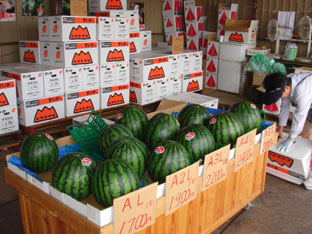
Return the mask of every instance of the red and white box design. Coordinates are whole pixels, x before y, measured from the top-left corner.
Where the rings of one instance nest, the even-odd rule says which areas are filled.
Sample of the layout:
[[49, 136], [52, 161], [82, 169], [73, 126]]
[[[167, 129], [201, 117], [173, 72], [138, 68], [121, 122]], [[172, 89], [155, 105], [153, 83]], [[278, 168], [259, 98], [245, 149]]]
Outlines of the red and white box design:
[[103, 17], [97, 17], [96, 20], [97, 36], [97, 40], [102, 41], [100, 40], [105, 40], [110, 41], [115, 40], [115, 23], [116, 19], [115, 18]]
[[216, 34], [215, 32], [203, 31], [202, 34], [202, 47], [201, 49], [203, 53], [203, 59], [206, 59], [207, 58], [208, 46], [208, 42], [212, 40], [211, 38], [213, 38]]
[[169, 91], [169, 78], [164, 78], [166, 79], [161, 79], [156, 81], [156, 100], [160, 100], [165, 99], [166, 96], [167, 98]]
[[99, 89], [92, 89], [94, 90], [90, 90], [72, 93], [66, 93], [65, 105], [66, 113], [66, 117], [68, 117], [89, 112], [93, 110], [99, 110], [100, 108], [100, 104]]
[[82, 86], [83, 90], [88, 90], [95, 89], [99, 88], [99, 65], [91, 65], [89, 66], [83, 66], [82, 68], [83, 72], [82, 81]]
[[184, 5], [185, 21], [188, 22], [195, 22], [199, 20], [203, 15], [203, 6], [195, 6], [195, 1], [184, 1]]
[[12, 106], [0, 107], [0, 135], [16, 131], [19, 129], [18, 117], [18, 113], [17, 106], [16, 105]]
[[130, 33], [130, 37], [129, 44], [130, 42], [129, 46], [130, 54], [141, 53], [141, 43], [140, 32], [132, 32], [134, 33]]
[[221, 36], [224, 36], [225, 32], [225, 28], [224, 30], [225, 26], [223, 25], [218, 25], [217, 28], [217, 40], [219, 41]]
[[178, 15], [170, 15], [168, 16], [164, 16], [163, 18], [164, 28], [165, 32], [183, 32], [185, 30], [185, 26], [183, 17]]
[[133, 103], [141, 105], [143, 105], [151, 103], [157, 101], [156, 81], [149, 81], [151, 82], [141, 83], [130, 82], [130, 102]]
[[111, 87], [115, 85], [116, 79], [116, 63], [108, 63], [100, 65], [100, 87], [104, 87], [103, 88], [107, 87]]
[[181, 54], [173, 54], [168, 56], [169, 60], [168, 66], [169, 66], [168, 70], [169, 72], [168, 77], [172, 77], [176, 76], [180, 74], [182, 74], [183, 67], [182, 56]]
[[215, 89], [217, 88], [217, 73], [206, 72], [205, 79], [205, 86], [206, 88]]
[[92, 13], [97, 12], [105, 11], [110, 10], [126, 10], [127, 8], [127, 1], [125, 0], [89, 0], [88, 3], [88, 11]]
[[152, 49], [152, 38], [151, 34], [152, 35], [151, 31], [140, 31], [140, 40], [141, 48], [141, 52], [151, 51]]
[[129, 84], [130, 80], [130, 66], [128, 62], [123, 62], [125, 63], [116, 63], [116, 74], [115, 85], [118, 86], [122, 85]]
[[20, 61], [22, 63], [28, 63], [39, 64], [40, 62], [40, 42], [38, 41], [20, 41], [19, 43]]
[[42, 16], [40, 17], [38, 17], [38, 25], [39, 37], [39, 41], [49, 41], [49, 22], [50, 18], [52, 18], [53, 17]]
[[129, 40], [129, 34], [130, 33], [129, 26], [129, 19], [127, 18], [115, 18], [115, 39], [116, 41]]
[[198, 36], [194, 37], [187, 37], [187, 50], [193, 51], [197, 51], [200, 50], [200, 49], [202, 45], [202, 37]]
[[129, 32], [137, 32], [140, 30], [139, 25], [139, 14], [138, 10], [125, 10], [121, 11], [110, 11], [110, 17], [124, 18], [128, 20], [129, 28]]
[[98, 44], [97, 40], [92, 42], [76, 42], [51, 43], [53, 54], [52, 53], [52, 58], [54, 62], [54, 65], [64, 67], [70, 67], [86, 65], [97, 65], [98, 63]]
[[164, 16], [173, 15], [182, 14], [183, 12], [183, 5], [182, 0], [162, 0], [162, 15]]
[[40, 60], [41, 58], [40, 64], [45, 65], [50, 65], [50, 66], [54, 64], [54, 62], [52, 58], [53, 51], [52, 50], [51, 43], [49, 42], [40, 42]]
[[229, 42], [247, 44], [255, 44], [257, 39], [258, 22], [260, 21], [256, 20], [236, 20], [238, 21], [232, 20], [226, 20], [225, 31], [224, 38], [224, 42]]
[[191, 59], [193, 60], [193, 72], [198, 72], [203, 70], [203, 66], [202, 62], [203, 60], [202, 51], [195, 51], [197, 52], [193, 52], [192, 55]]
[[275, 115], [279, 115], [281, 106], [281, 99], [275, 103], [271, 105], [263, 105], [263, 106], [262, 110], [266, 113]]
[[17, 105], [16, 90], [16, 84], [15, 80], [10, 78], [4, 77], [0, 77], [0, 108], [6, 107], [9, 106], [15, 106]]
[[202, 72], [190, 73], [192, 74], [183, 75], [182, 89], [182, 93], [187, 92], [194, 92], [199, 91], [203, 89], [203, 72], [201, 71]]
[[182, 91], [182, 79], [183, 75], [178, 75], [174, 77], [170, 77], [168, 83], [168, 96], [175, 95], [177, 95], [181, 93]]
[[26, 101], [18, 102], [18, 112], [19, 120], [20, 124], [27, 127], [52, 121], [64, 118], [65, 117], [64, 112], [64, 99], [63, 95], [58, 95], [60, 96], [47, 97], [39, 99], [28, 100]]
[[83, 67], [79, 66], [81, 67], [78, 67], [64, 68], [64, 79], [65, 89], [65, 93], [76, 92], [82, 91], [83, 89]]
[[220, 44], [219, 42], [215, 41], [208, 41], [207, 52], [207, 59], [210, 58], [219, 58]]
[[111, 108], [112, 107], [129, 104], [129, 84], [124, 85], [116, 86], [111, 87], [101, 88], [101, 97], [100, 95], [101, 103], [101, 109]]
[[218, 71], [219, 60], [216, 58], [209, 58], [211, 57], [207, 58], [206, 63], [206, 72], [213, 73], [217, 73]]
[[114, 41], [112, 42], [100, 41], [100, 50], [99, 48], [100, 54], [100, 64], [111, 63], [125, 62], [129, 62], [129, 41]]
[[91, 41], [96, 40], [96, 17], [76, 16], [78, 17], [70, 16], [56, 16], [50, 18], [49, 23], [49, 41], [56, 41], [60, 42], [73, 41]]
[[194, 61], [192, 57], [192, 51], [188, 51], [190, 52], [186, 52], [182, 54], [181, 53], [182, 67], [182, 74], [188, 74], [192, 73], [192, 72], [194, 65], [193, 63]]
[[232, 4], [229, 6], [228, 6], [224, 4], [219, 4], [218, 15], [218, 25], [225, 25], [226, 19], [231, 19], [236, 20], [237, 18], [238, 4]]

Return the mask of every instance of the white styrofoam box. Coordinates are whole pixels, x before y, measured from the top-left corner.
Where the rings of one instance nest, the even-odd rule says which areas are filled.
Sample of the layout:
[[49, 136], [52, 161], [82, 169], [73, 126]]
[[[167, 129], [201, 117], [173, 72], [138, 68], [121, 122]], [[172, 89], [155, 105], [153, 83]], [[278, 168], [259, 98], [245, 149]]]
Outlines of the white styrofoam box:
[[219, 60], [219, 68], [223, 68], [218, 70], [218, 76], [217, 89], [220, 90], [230, 92], [238, 94], [239, 93], [242, 74], [242, 64], [241, 62], [237, 62], [224, 60]]
[[139, 25], [139, 14], [138, 10], [124, 10], [120, 11], [110, 11], [110, 17], [124, 18], [128, 19], [129, 28], [129, 32], [137, 32], [140, 30]]
[[180, 14], [183, 14], [183, 5], [182, 0], [162, 0], [162, 15], [164, 16]]
[[111, 42], [105, 41], [100, 41], [99, 44], [99, 56], [99, 60], [100, 64], [110, 63], [123, 62], [128, 62], [129, 60], [129, 41], [115, 41]]
[[19, 43], [20, 61], [22, 63], [26, 63], [39, 64], [40, 62], [40, 42], [38, 41], [20, 41]]
[[59, 191], [52, 186], [50, 184], [49, 187], [50, 195], [56, 199], [63, 204], [65, 204], [64, 197], [65, 194]]
[[263, 105], [263, 106], [262, 110], [266, 113], [272, 114], [275, 115], [279, 115], [281, 107], [281, 99], [279, 100], [275, 103], [274, 103], [271, 105]]
[[205, 79], [205, 86], [206, 88], [215, 89], [217, 88], [218, 75], [219, 74], [215, 73], [206, 72]]
[[191, 57], [193, 61], [192, 64], [193, 62], [193, 72], [197, 72], [202, 70], [203, 68], [202, 59], [203, 61], [203, 55], [202, 51], [194, 51], [196, 52], [192, 52], [192, 57]]
[[256, 44], [246, 44], [228, 43], [220, 43], [220, 54], [219, 59], [221, 60], [225, 60], [241, 62], [247, 60], [246, 53], [247, 49], [256, 47]]
[[105, 40], [110, 41], [115, 40], [115, 18], [105, 17], [98, 17], [96, 18], [97, 26], [96, 24], [97, 30], [97, 40], [102, 41], [100, 40]]
[[157, 101], [157, 95], [156, 86], [156, 82], [154, 81], [150, 81], [145, 83], [140, 83], [130, 82], [130, 102], [133, 103], [141, 105], [144, 105]]
[[91, 65], [89, 66], [83, 66], [82, 68], [83, 72], [82, 79], [82, 86], [83, 90], [88, 90], [95, 89], [99, 88], [99, 65]]
[[93, 41], [91, 42], [61, 42], [51, 43], [53, 54], [52, 58], [54, 62], [54, 65], [64, 67], [71, 67], [85, 65], [94, 65], [98, 64], [98, 41]]
[[0, 108], [7, 106], [15, 106], [17, 105], [16, 90], [16, 83], [14, 79], [9, 78], [0, 76]]
[[39, 99], [35, 99], [31, 100], [23, 101], [22, 102], [18, 101], [18, 112], [19, 120], [20, 124], [27, 127], [52, 121], [64, 118], [65, 117], [64, 108], [64, 99], [63, 95], [58, 95], [60, 96], [47, 97]]
[[52, 50], [51, 43], [49, 42], [45, 42], [41, 41], [40, 44], [40, 64], [45, 65], [50, 65], [50, 66], [54, 64], [54, 62], [52, 58], [53, 51]]
[[80, 16], [55, 16], [50, 18], [49, 23], [49, 41], [65, 42], [68, 41], [92, 41], [96, 40], [96, 22], [95, 17]]
[[[234, 24], [231, 23], [228, 25], [227, 21], [225, 27], [224, 42], [229, 42], [247, 44], [255, 44], [257, 40], [258, 20], [237, 20], [239, 21], [234, 21]], [[243, 22], [240, 25], [239, 22]]]
[[217, 73], [218, 71], [219, 60], [215, 58], [210, 58], [208, 57], [206, 61], [206, 72], [213, 73]]
[[140, 32], [132, 32], [134, 33], [130, 33], [130, 37], [129, 44], [130, 42], [129, 46], [130, 54], [141, 53], [141, 43]]
[[169, 78], [168, 85], [168, 96], [173, 95], [177, 95], [181, 93], [182, 91], [182, 75], [177, 75], [177, 76]]
[[166, 78], [162, 79], [156, 80], [156, 97], [155, 99], [157, 100], [161, 100], [166, 98], [164, 97], [167, 97], [169, 93], [169, 78]]
[[111, 87], [115, 85], [116, 79], [116, 63], [107, 63], [100, 65], [100, 87], [104, 87], [103, 88], [107, 87]]
[[[277, 145], [273, 146], [269, 151], [268, 155], [267, 170], [268, 173], [274, 175], [290, 182], [298, 184], [302, 184], [308, 177], [310, 173], [311, 160], [312, 148], [312, 141], [301, 137], [297, 137], [288, 152], [281, 152], [277, 150]], [[280, 143], [283, 139], [278, 142]]]
[[9, 169], [22, 178], [26, 180], [26, 172], [20, 168], [14, 165], [9, 162], [8, 163], [8, 169]]
[[129, 19], [127, 18], [117, 18], [116, 16], [115, 21], [115, 40], [119, 41], [122, 40], [129, 40], [129, 32], [130, 34], [129, 27]]
[[130, 79], [130, 66], [128, 62], [123, 62], [125, 63], [116, 63], [116, 73], [115, 86], [125, 85], [129, 85]]
[[186, 52], [181, 54], [182, 66], [182, 74], [188, 74], [192, 72], [194, 66], [192, 56], [192, 52]]
[[187, 50], [196, 51], [200, 50], [201, 46], [202, 38], [200, 36], [197, 36], [193, 37], [187, 37], [186, 41], [187, 43]]
[[183, 76], [182, 89], [182, 93], [187, 92], [192, 92], [199, 91], [203, 89], [203, 71], [200, 72], [192, 73], [184, 75]]
[[16, 131], [19, 129], [18, 115], [17, 106], [15, 105], [13, 106], [6, 106], [0, 107], [0, 135]]
[[73, 67], [69, 68], [64, 68], [64, 82], [65, 88], [64, 86], [65, 93], [78, 92], [83, 90], [83, 68], [81, 67]]
[[151, 31], [140, 31], [140, 37], [141, 51], [143, 52], [147, 51], [151, 51], [152, 49], [152, 38], [151, 34], [152, 35]]
[[215, 41], [208, 41], [207, 48], [207, 60], [208, 58], [208, 57], [213, 58], [219, 58], [220, 44], [219, 42]]
[[131, 74], [130, 80], [137, 83], [145, 83], [149, 81], [164, 78], [169, 73], [168, 68], [169, 60], [168, 56], [161, 56], [157, 53], [153, 54], [146, 53], [148, 54], [140, 54], [132, 56], [130, 60], [130, 76]]
[[38, 27], [39, 37], [39, 41], [49, 41], [49, 21], [51, 17], [45, 16], [40, 16], [42, 17], [38, 17]]
[[125, 85], [115, 86], [111, 87], [101, 88], [101, 97], [100, 95], [101, 103], [101, 109], [109, 108], [118, 106], [123, 105], [129, 104], [129, 84], [127, 84]]
[[208, 96], [196, 93], [182, 93], [178, 95], [169, 96], [165, 98], [168, 100], [169, 100], [185, 102], [202, 105], [202, 106], [210, 108], [217, 109], [218, 107], [218, 98]]
[[237, 18], [238, 4], [232, 4], [229, 6], [224, 5], [218, 9], [218, 25], [225, 25], [226, 18], [227, 19], [231, 19], [236, 20]]
[[43, 80], [43, 75], [42, 71], [33, 69], [32, 66], [27, 66], [23, 67], [17, 67], [15, 68], [2, 70], [2, 76], [15, 79], [16, 80], [17, 94], [18, 100], [22, 101], [31, 99], [40, 98], [44, 96]]
[[114, 0], [116, 1], [108, 0], [89, 0], [88, 3], [88, 11], [92, 13], [97, 12], [105, 11], [110, 10], [126, 10], [127, 8], [127, 1], [125, 0]]
[[90, 112], [93, 110], [99, 110], [100, 108], [100, 104], [99, 89], [92, 89], [94, 90], [90, 90], [72, 93], [66, 93], [65, 96], [65, 109], [66, 117], [74, 116], [75, 115], [82, 114], [86, 112]]

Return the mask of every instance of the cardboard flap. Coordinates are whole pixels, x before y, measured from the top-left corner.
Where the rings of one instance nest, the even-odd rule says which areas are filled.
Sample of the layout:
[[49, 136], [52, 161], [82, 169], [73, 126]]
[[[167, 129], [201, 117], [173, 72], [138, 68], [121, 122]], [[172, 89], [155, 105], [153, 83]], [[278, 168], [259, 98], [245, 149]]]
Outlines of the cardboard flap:
[[212, 32], [210, 34], [209, 32], [207, 39], [208, 37], [208, 41], [216, 41], [216, 35], [217, 37], [216, 33]]
[[257, 28], [258, 24], [258, 20], [238, 20], [226, 19], [225, 26], [225, 31], [234, 31], [245, 32], [249, 30], [249, 29], [252, 30]]
[[238, 4], [232, 4], [230, 5], [222, 3], [219, 3], [218, 6], [218, 10], [226, 10], [237, 11], [238, 9]]
[[207, 17], [208, 16], [203, 16], [199, 18], [198, 23], [204, 23], [206, 21]]

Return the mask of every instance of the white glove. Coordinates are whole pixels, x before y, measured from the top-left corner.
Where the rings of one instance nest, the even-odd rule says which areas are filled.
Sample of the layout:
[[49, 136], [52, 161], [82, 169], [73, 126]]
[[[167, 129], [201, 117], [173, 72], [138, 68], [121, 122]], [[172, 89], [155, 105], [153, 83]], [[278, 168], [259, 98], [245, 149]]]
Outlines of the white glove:
[[277, 150], [281, 152], [288, 152], [288, 151], [293, 143], [293, 140], [288, 139], [282, 142], [277, 145]]

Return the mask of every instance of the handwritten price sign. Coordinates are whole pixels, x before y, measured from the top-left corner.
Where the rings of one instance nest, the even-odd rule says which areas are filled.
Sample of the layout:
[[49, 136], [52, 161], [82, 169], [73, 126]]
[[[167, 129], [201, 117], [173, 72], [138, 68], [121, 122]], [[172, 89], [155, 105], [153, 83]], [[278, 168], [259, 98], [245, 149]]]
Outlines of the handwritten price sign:
[[198, 196], [198, 180], [199, 162], [197, 162], [192, 165], [185, 168], [173, 174], [166, 177], [166, 205], [165, 212], [166, 216], [170, 214], [181, 207], [194, 199]]
[[230, 151], [230, 145], [228, 145], [224, 147], [205, 156], [204, 169], [203, 176], [202, 191], [203, 191], [213, 186], [222, 181], [227, 177], [228, 171], [228, 159]]
[[153, 184], [145, 187], [136, 191], [114, 200], [114, 234], [130, 234], [138, 232], [143, 229], [155, 223], [156, 215], [156, 202], [157, 190], [158, 182]]
[[253, 160], [254, 156], [255, 140], [257, 128], [238, 138], [237, 139], [236, 143], [235, 160], [235, 164], [234, 171], [236, 171], [238, 170], [246, 164], [247, 164]]
[[275, 138], [276, 126], [276, 122], [269, 127], [265, 129], [262, 133], [261, 141], [261, 145], [260, 154], [262, 154], [267, 151], [273, 146], [274, 146]]

